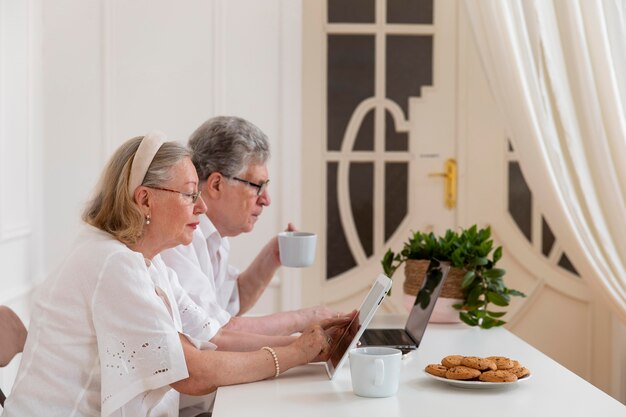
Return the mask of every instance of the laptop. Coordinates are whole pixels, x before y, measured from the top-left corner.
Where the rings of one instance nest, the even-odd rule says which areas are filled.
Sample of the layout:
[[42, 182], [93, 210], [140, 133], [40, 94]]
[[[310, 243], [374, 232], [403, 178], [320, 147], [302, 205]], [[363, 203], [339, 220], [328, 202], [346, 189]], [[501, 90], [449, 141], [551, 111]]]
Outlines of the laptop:
[[405, 328], [369, 329], [365, 330], [360, 341], [362, 346], [381, 346], [397, 348], [405, 354], [418, 348], [426, 329], [427, 325], [450, 269], [450, 265], [436, 260], [431, 260], [421, 287], [416, 296], [415, 302], [406, 323]]
[[341, 335], [330, 354], [329, 358], [325, 364], [326, 370], [329, 378], [333, 379], [337, 371], [345, 362], [349, 355], [349, 351], [355, 347], [359, 339], [374, 315], [380, 304], [391, 287], [392, 283], [391, 279], [382, 274], [375, 279], [370, 290], [359, 308], [357, 313]]

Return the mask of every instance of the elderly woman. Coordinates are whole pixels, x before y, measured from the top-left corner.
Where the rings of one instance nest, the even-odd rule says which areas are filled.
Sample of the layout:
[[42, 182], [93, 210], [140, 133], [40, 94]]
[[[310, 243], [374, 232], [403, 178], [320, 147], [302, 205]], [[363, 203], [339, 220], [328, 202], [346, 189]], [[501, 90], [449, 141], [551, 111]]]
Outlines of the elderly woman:
[[[175, 416], [178, 412], [178, 392], [199, 395], [213, 391], [219, 386], [253, 381], [276, 376], [284, 370], [329, 355], [328, 335], [321, 326], [308, 327], [299, 338], [288, 340], [288, 345], [244, 353], [215, 351], [215, 346], [205, 341], [215, 334], [215, 324], [191, 300], [182, 289], [174, 273], [165, 266], [158, 254], [164, 249], [191, 242], [193, 234], [206, 207], [197, 190], [198, 179], [188, 150], [173, 142], [164, 142], [162, 135], [155, 133], [129, 140], [116, 151], [104, 172], [95, 197], [85, 211], [83, 218], [87, 224], [76, 241], [73, 249], [58, 271], [43, 284], [33, 312], [26, 346], [13, 390], [6, 404], [3, 417], [50, 416]], [[325, 321], [324, 327], [329, 328], [341, 323], [343, 319]]]

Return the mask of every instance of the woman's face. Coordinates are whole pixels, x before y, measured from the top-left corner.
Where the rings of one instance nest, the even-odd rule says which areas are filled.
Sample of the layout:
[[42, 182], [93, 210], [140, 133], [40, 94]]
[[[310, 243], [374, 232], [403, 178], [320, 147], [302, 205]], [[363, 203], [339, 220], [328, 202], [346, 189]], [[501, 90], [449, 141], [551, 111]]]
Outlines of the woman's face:
[[150, 224], [145, 226], [145, 238], [152, 241], [150, 246], [159, 248], [157, 252], [183, 244], [185, 245], [191, 243], [194, 231], [199, 223], [199, 216], [206, 212], [206, 206], [202, 198], [198, 198], [195, 203], [190, 195], [184, 195], [198, 192], [198, 180], [195, 168], [189, 158], [185, 158], [171, 168], [171, 180], [160, 185], [161, 189], [148, 187], [151, 201], [149, 213], [150, 217]]

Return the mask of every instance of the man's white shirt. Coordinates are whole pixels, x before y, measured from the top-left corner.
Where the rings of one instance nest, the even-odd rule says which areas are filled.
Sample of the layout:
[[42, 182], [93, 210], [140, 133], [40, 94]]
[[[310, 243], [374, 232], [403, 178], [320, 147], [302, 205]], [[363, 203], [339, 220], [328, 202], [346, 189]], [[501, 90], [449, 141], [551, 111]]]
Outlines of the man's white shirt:
[[209, 316], [218, 322], [220, 327], [225, 325], [231, 318], [239, 312], [239, 296], [237, 282], [239, 271], [228, 264], [230, 245], [227, 238], [221, 236], [206, 215], [200, 217], [200, 223], [194, 234], [192, 243], [188, 245], [180, 245], [162, 252], [161, 257], [166, 264], [176, 272], [181, 285], [192, 299], [209, 314]]

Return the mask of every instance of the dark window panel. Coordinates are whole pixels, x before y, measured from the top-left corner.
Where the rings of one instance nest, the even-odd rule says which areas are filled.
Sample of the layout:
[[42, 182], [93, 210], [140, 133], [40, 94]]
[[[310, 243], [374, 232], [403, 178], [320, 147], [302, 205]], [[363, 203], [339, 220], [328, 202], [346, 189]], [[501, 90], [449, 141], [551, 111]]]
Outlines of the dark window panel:
[[526, 237], [528, 241], [531, 241], [531, 220], [532, 195], [528, 186], [522, 174], [519, 163], [512, 161], [509, 165], [508, 202], [508, 210], [520, 230]]
[[374, 115], [375, 111], [373, 109], [367, 113], [363, 119], [358, 131], [357, 136], [352, 150], [359, 151], [374, 151]]
[[361, 245], [362, 245], [366, 255], [369, 257], [373, 254], [373, 214], [374, 198], [373, 194], [374, 184], [374, 164], [370, 162], [366, 163], [350, 163], [349, 176], [349, 193], [352, 213]]
[[551, 229], [543, 216], [542, 217], [542, 252], [545, 257], [549, 256], [555, 241], [555, 237]]
[[328, 66], [327, 71], [328, 75], [327, 90], [327, 134], [328, 138], [327, 149], [332, 151], [340, 149], [347, 124], [355, 108], [365, 99], [374, 96], [375, 46], [374, 37], [370, 35], [328, 35]]
[[397, 132], [393, 117], [390, 112], [386, 112], [385, 119], [385, 151], [408, 151], [408, 133], [404, 132]]
[[580, 276], [578, 272], [565, 253], [564, 253], [561, 257], [558, 263], [559, 266], [565, 269], [575, 275], [579, 277]]
[[330, 161], [327, 165], [327, 208], [326, 253], [326, 278], [331, 279], [342, 273], [347, 271], [357, 265], [347, 243], [344, 230], [340, 218], [338, 205], [337, 188], [337, 172], [338, 164]]
[[433, 40], [432, 36], [388, 35], [387, 39], [386, 62], [386, 87], [387, 97], [396, 102], [407, 115], [408, 109], [408, 97], [421, 97], [421, 87], [425, 85], [432, 85], [433, 65], [432, 67]]
[[408, 24], [433, 24], [433, 0], [387, 0], [387, 23]]
[[385, 170], [385, 228], [384, 235], [387, 242], [391, 236], [397, 229], [408, 213], [408, 163], [385, 163]]
[[328, 0], [328, 23], [375, 23], [375, 0]]

